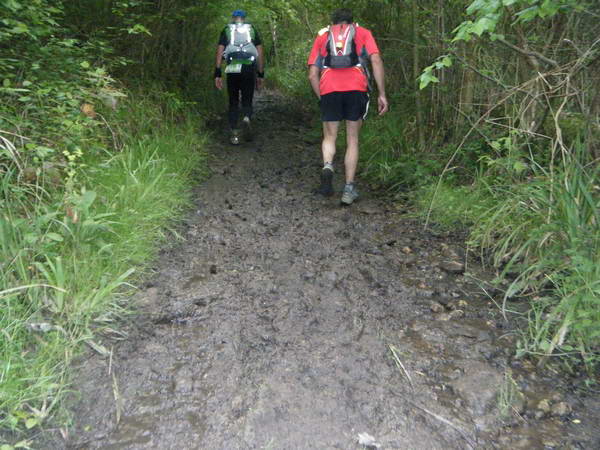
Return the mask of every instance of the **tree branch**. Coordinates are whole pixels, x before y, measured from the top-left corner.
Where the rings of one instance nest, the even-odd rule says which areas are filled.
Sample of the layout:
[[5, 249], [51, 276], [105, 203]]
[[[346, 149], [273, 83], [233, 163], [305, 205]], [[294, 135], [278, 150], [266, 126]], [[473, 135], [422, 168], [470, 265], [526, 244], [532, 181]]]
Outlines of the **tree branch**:
[[521, 48], [510, 43], [503, 39], [497, 39], [497, 41], [501, 43], [507, 47], [523, 55], [533, 57], [543, 62], [556, 68], [560, 67], [559, 66], [558, 62], [545, 56], [538, 52], [534, 51], [529, 51]]
[[511, 87], [504, 84], [499, 80], [493, 78], [483, 73], [476, 68], [467, 63], [464, 59], [454, 52], [453, 51], [453, 56], [457, 59], [467, 68], [471, 70], [483, 78], [498, 85], [503, 88], [508, 89]]
[[576, 62], [571, 70], [572, 74], [576, 74], [577, 73], [584, 68], [588, 67], [596, 61], [600, 56], [600, 50], [596, 50], [593, 48], [600, 44], [600, 37], [584, 52]]

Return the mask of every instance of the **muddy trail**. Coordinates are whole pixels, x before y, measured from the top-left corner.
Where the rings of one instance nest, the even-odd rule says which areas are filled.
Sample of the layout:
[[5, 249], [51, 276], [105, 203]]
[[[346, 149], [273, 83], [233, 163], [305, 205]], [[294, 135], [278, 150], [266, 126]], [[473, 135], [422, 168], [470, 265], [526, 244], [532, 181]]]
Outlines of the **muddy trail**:
[[[320, 167], [318, 138], [311, 138], [310, 118], [274, 96], [259, 97], [255, 140], [235, 148], [219, 141], [211, 145], [211, 176], [196, 189], [195, 205], [180, 232], [186, 238], [163, 250], [152, 275], [134, 299], [140, 311], [129, 327], [127, 340], [115, 343], [112, 358], [89, 355], [80, 367], [75, 427], [62, 437], [57, 431], [46, 447], [77, 449], [331, 449], [600, 448], [597, 428], [600, 406], [596, 396], [575, 394], [569, 381], [546, 378], [525, 361], [513, 360], [515, 336], [473, 278], [486, 278], [485, 272], [462, 252], [460, 236], [428, 232], [362, 184], [360, 201], [351, 207], [340, 207], [338, 193], [329, 200], [314, 195]], [[343, 183], [339, 169], [334, 179], [338, 192]]]

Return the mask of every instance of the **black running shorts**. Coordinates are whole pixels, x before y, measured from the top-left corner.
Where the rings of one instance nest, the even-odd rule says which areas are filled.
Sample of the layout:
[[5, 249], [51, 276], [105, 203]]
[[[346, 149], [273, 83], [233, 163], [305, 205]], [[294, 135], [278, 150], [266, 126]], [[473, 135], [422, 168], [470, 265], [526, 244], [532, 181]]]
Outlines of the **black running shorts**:
[[322, 121], [326, 122], [333, 121], [341, 121], [345, 120], [352, 121], [364, 120], [368, 112], [369, 96], [367, 92], [355, 91], [347, 91], [345, 92], [334, 92], [321, 96], [320, 105]]

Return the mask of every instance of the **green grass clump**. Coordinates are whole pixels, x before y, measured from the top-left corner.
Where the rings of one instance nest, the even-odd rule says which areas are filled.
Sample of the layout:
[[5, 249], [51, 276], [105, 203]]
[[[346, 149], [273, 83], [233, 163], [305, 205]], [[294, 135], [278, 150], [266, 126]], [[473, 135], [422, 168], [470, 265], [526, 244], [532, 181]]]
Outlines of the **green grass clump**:
[[518, 355], [536, 355], [542, 363], [551, 356], [574, 357], [591, 368], [599, 363], [600, 313], [600, 193], [597, 183], [600, 173], [596, 164], [584, 165], [584, 150], [576, 148], [569, 153], [565, 152], [560, 163], [548, 170], [532, 160], [527, 165], [529, 172], [519, 178], [481, 173], [471, 186], [456, 186], [443, 182], [422, 187], [411, 196], [423, 215], [447, 227], [468, 226], [470, 230], [469, 245], [480, 250], [498, 271], [498, 281], [509, 280], [504, 298], [523, 297], [531, 299], [530, 319], [519, 345]]
[[496, 205], [477, 221], [471, 232], [471, 244], [490, 251], [494, 265], [502, 269], [501, 276], [511, 275], [511, 281], [504, 298], [527, 294], [532, 297], [532, 314], [529, 331], [521, 342], [521, 353], [532, 353], [542, 356], [543, 360], [556, 353], [567, 356], [577, 354], [590, 366], [598, 363], [600, 330], [600, 193], [596, 184], [599, 173], [598, 167], [583, 165], [580, 151], [564, 155], [564, 162], [552, 171], [536, 168], [528, 181], [496, 191]]
[[69, 383], [69, 365], [85, 342], [102, 353], [101, 336], [116, 333], [119, 318], [128, 312], [127, 298], [135, 272], [140, 274], [152, 259], [166, 235], [165, 231], [190, 203], [189, 188], [203, 164], [205, 140], [190, 121], [182, 121], [159, 110], [157, 104], [145, 99], [133, 99], [120, 108], [129, 112], [128, 117], [111, 116], [121, 144], [119, 151], [85, 152], [65, 174], [66, 182], [56, 186], [28, 185], [21, 182], [17, 171], [7, 170], [1, 174], [0, 267], [0, 429], [17, 431], [34, 427], [51, 418], [62, 422], [67, 418], [62, 402]]
[[432, 218], [436, 224], [446, 229], [470, 227], [479, 222], [482, 217], [495, 205], [494, 200], [487, 189], [478, 185], [460, 186], [454, 186], [448, 183], [425, 185], [411, 192], [410, 197], [411, 201], [424, 219], [428, 217]]

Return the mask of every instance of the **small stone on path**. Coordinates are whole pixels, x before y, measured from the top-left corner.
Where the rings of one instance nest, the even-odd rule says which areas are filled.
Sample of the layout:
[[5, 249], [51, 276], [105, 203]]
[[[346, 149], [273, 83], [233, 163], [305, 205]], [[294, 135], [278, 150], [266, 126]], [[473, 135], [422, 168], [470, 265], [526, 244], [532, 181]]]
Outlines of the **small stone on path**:
[[441, 304], [437, 302], [432, 302], [430, 306], [431, 311], [435, 313], [440, 313], [445, 311], [445, 307]]
[[381, 211], [380, 210], [376, 205], [368, 204], [363, 204], [358, 207], [358, 211], [361, 213], [368, 215], [372, 215], [377, 214]]
[[464, 317], [465, 314], [463, 310], [457, 309], [455, 310], [454, 310], [449, 313], [450, 317], [450, 318], [455, 319]]
[[546, 414], [550, 412], [551, 409], [550, 402], [548, 399], [543, 399], [538, 403], [537, 408], [540, 411]]
[[552, 406], [551, 411], [554, 416], [562, 417], [567, 415], [571, 413], [572, 412], [572, 408], [571, 407], [568, 403], [564, 402], [560, 402]]
[[367, 447], [368, 448], [375, 448], [377, 449], [381, 447], [381, 444], [375, 441], [375, 438], [367, 433], [359, 433], [358, 436], [358, 441], [359, 445], [363, 445]]
[[460, 274], [464, 273], [465, 269], [465, 265], [457, 261], [445, 261], [440, 264], [440, 268], [445, 271], [452, 274]]

